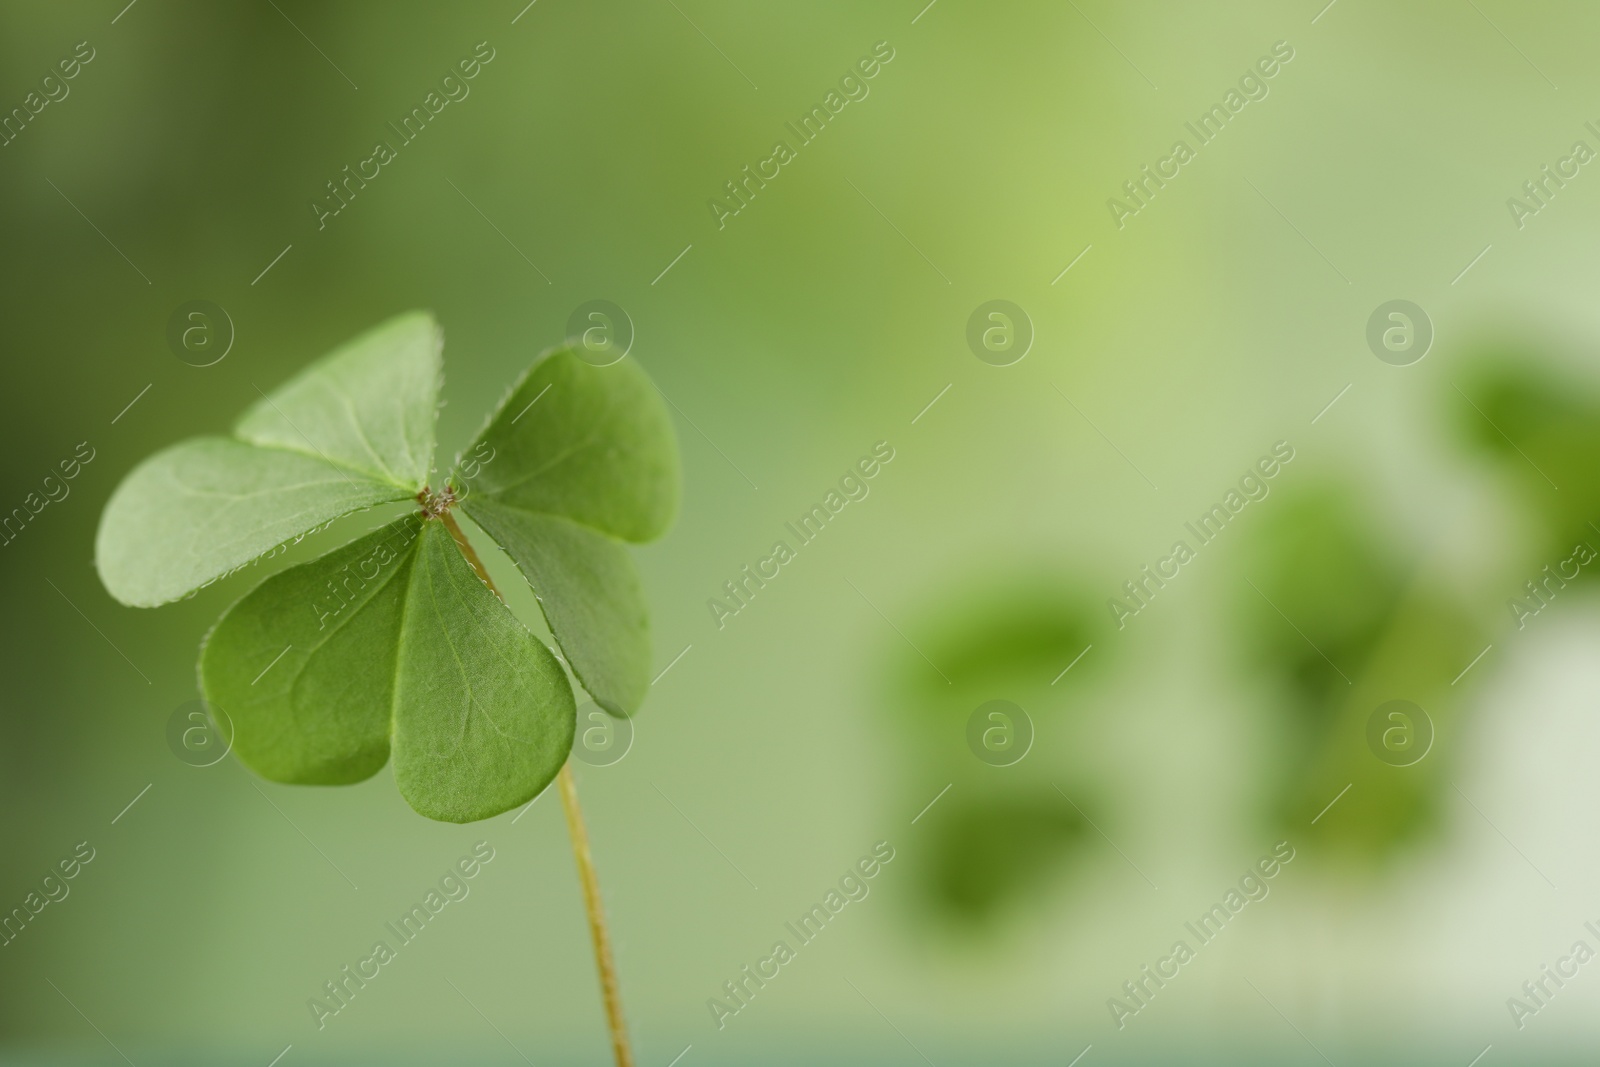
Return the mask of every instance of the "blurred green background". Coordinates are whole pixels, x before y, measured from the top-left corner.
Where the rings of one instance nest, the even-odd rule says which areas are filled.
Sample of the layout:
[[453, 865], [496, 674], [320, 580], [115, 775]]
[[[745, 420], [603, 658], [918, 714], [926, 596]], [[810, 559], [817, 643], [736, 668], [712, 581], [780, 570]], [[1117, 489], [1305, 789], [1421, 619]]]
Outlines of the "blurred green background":
[[[178, 438], [214, 432], [308, 361], [397, 311], [432, 308], [447, 332], [439, 467], [583, 301], [608, 298], [631, 315], [637, 358], [677, 409], [687, 494], [675, 531], [639, 553], [661, 669], [627, 757], [579, 770], [640, 1063], [909, 1062], [1141, 1062], [1440, 1062], [1566, 1062], [1600, 1038], [1600, 978], [1581, 969], [1519, 1030], [1505, 1002], [1599, 923], [1599, 609], [1585, 569], [1520, 626], [1507, 601], [1600, 534], [1599, 179], [1580, 169], [1519, 227], [1506, 203], [1600, 125], [1599, 9], [1575, 2], [883, 3], [197, 3], [100, 1], [0, 8], [0, 111], [19, 107], [82, 41], [94, 57], [0, 149], [4, 342], [0, 514], [22, 506], [84, 441], [95, 458], [0, 551], [4, 590], [0, 908], [14, 908], [83, 840], [96, 857], [0, 954], [0, 1057], [10, 1062], [261, 1063], [380, 1062], [608, 1062], [573, 860], [553, 798], [473, 827], [432, 824], [409, 811], [384, 773], [353, 789], [255, 783], [232, 759], [199, 770], [168, 751], [168, 718], [195, 695], [194, 655], [205, 628], [277, 560], [153, 613], [118, 607], [90, 562], [100, 507], [137, 460]], [[497, 851], [470, 894], [319, 1032], [305, 1003], [480, 839]], [[872, 888], [720, 1031], [706, 1006], [879, 840], [896, 850]], [[707, 604], [880, 441], [895, 457], [800, 557], [719, 629]], [[1296, 859], [1122, 1029], [1106, 1006], [1280, 840]], [[1281, 440], [1295, 458], [1124, 627], [1106, 607]], [[1107, 206], [1279, 42], [1294, 58], [1121, 229]], [[324, 228], [309, 205], [483, 41], [493, 61]], [[725, 226], [707, 206], [882, 41], [893, 60]], [[1368, 316], [1397, 297], [1422, 306], [1436, 334], [1425, 359], [1393, 367], [1367, 348]], [[191, 367], [167, 345], [168, 317], [194, 298], [225, 308], [236, 338], [220, 363]], [[1036, 334], [1025, 359], [994, 367], [967, 347], [968, 316], [991, 298], [1019, 304]], [[1395, 698], [1421, 706], [1435, 735], [1419, 763], [1391, 767], [1367, 743], [1369, 717]], [[1009, 767], [981, 761], [966, 740], [973, 710], [1001, 698], [1026, 712], [1032, 747]], [[356, 515], [290, 551], [291, 561], [329, 550], [376, 521]]]

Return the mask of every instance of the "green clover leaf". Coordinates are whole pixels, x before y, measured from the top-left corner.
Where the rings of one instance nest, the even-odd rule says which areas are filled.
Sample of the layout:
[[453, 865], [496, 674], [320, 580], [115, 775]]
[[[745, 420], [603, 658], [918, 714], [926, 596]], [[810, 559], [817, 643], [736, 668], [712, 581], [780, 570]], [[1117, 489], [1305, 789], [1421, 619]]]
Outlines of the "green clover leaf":
[[412, 313], [395, 318], [332, 353], [248, 410], [235, 426], [233, 438], [199, 438], [170, 447], [144, 461], [125, 478], [108, 502], [96, 537], [96, 566], [110, 595], [128, 606], [151, 607], [177, 600], [341, 516], [378, 504], [406, 500], [423, 488], [431, 468], [441, 366], [442, 335], [430, 314]]
[[548, 624], [584, 687], [607, 712], [625, 716], [637, 709], [649, 684], [650, 647], [642, 592], [630, 558], [620, 541], [641, 542], [660, 536], [672, 519], [679, 493], [677, 451], [670, 421], [645, 373], [627, 361], [604, 367], [591, 366], [566, 348], [539, 359], [506, 397], [470, 450], [483, 463], [461, 503], [466, 513], [505, 550], [537, 593]]

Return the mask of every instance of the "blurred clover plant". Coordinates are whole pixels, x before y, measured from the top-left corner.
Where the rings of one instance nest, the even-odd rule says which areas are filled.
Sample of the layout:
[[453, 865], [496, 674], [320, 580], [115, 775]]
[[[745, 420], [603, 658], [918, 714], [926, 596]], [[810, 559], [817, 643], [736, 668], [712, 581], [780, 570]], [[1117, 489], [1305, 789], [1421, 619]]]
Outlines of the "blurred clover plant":
[[[949, 791], [917, 826], [925, 841], [917, 887], [926, 919], [957, 934], [989, 930], [1034, 895], [1047, 891], [1064, 872], [1082, 867], [1089, 830], [1084, 812], [1102, 809], [1101, 784], [1066, 752], [1081, 735], [1083, 711], [1077, 683], [1101, 669], [1104, 652], [1089, 653], [1088, 662], [1077, 664], [1093, 638], [1093, 603], [1078, 590], [1026, 569], [997, 572], [964, 593], [944, 594], [918, 613], [914, 645], [928, 656], [898, 646], [885, 677], [888, 701], [907, 726], [898, 733], [908, 766], [906, 803], [920, 805], [946, 785]], [[1019, 746], [1001, 757], [979, 751], [998, 730], [1005, 746]], [[983, 717], [992, 700], [1012, 702], [1014, 707], [999, 720]]]

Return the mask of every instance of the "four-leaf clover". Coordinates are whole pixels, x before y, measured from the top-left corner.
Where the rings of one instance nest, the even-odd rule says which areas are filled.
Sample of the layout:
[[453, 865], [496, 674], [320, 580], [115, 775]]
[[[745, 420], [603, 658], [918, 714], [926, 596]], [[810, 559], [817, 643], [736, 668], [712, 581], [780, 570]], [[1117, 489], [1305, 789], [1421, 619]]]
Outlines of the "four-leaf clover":
[[224, 613], [203, 644], [198, 671], [204, 698], [234, 722], [234, 751], [255, 773], [278, 782], [336, 784], [364, 781], [393, 758], [396, 783], [410, 806], [429, 818], [457, 822], [487, 818], [530, 800], [554, 778], [568, 757], [575, 729], [575, 697], [562, 664], [480, 578], [476, 557], [452, 514], [458, 505], [503, 549], [531, 585], [571, 672], [599, 705], [617, 716], [635, 712], [647, 691], [651, 648], [641, 586], [624, 543], [654, 540], [670, 525], [679, 495], [676, 443], [668, 416], [648, 378], [630, 360], [596, 368], [563, 347], [541, 355], [514, 386], [467, 450], [471, 469], [431, 486], [443, 336], [430, 314], [409, 312], [337, 349], [247, 410], [229, 437], [202, 437], [179, 443], [145, 460], [124, 479], [106, 507], [96, 539], [96, 565], [109, 592], [125, 605], [149, 607], [177, 600], [351, 512], [415, 499], [420, 507], [329, 553], [269, 577]]

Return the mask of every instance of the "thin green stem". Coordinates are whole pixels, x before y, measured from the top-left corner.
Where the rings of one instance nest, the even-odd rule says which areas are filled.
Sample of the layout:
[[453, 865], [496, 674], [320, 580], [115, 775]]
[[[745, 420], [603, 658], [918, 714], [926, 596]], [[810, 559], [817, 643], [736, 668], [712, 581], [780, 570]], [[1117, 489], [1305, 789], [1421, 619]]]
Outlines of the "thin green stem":
[[[617, 1067], [635, 1067], [627, 1032], [616, 972], [598, 879], [569, 761], [558, 773], [558, 785], [580, 879], [609, 1031]], [[438, 513], [467, 561], [487, 587], [498, 597], [500, 593], [454, 517], [447, 507]]]
[[558, 780], [569, 831], [582, 886], [610, 1035], [617, 1067], [633, 1067], [634, 1063], [623, 1014], [619, 985], [612, 953], [599, 885], [580, 808], [574, 779], [569, 762], [559, 771]]

